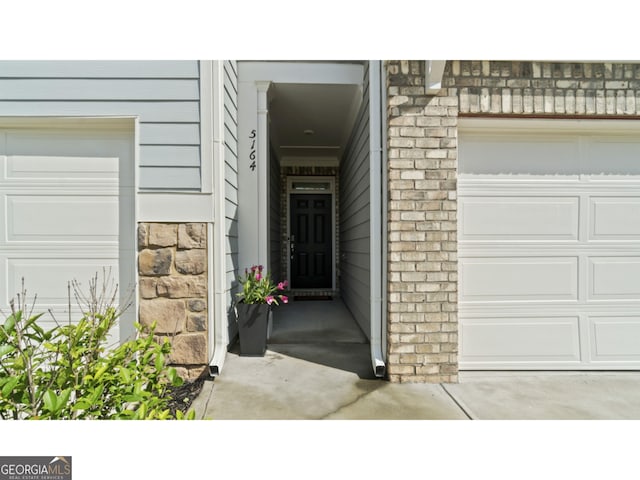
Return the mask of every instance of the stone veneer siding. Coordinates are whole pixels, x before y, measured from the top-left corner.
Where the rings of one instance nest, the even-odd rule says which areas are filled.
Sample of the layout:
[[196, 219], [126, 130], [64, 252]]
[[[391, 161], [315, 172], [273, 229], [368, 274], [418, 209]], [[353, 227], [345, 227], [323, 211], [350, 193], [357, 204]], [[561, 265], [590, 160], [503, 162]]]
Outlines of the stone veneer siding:
[[640, 64], [513, 61], [447, 61], [440, 92], [436, 95], [426, 95], [424, 88], [425, 61], [386, 61], [387, 93], [389, 202], [388, 207], [388, 372], [390, 380], [396, 382], [457, 382], [457, 328], [457, 209], [456, 190], [458, 117], [463, 116], [530, 118], [638, 118], [640, 114]]
[[173, 345], [169, 361], [183, 378], [194, 379], [200, 376], [206, 371], [208, 362], [207, 305], [207, 223], [187, 223], [183, 224], [163, 223], [139, 223], [138, 228], [138, 238], [139, 306], [139, 322], [143, 325], [150, 325], [156, 320], [156, 337], [168, 337]]

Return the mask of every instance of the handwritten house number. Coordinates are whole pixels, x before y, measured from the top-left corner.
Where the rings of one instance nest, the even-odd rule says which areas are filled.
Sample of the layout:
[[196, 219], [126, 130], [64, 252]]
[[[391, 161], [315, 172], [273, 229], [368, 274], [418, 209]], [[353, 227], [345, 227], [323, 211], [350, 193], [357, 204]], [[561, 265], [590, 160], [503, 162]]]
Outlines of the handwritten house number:
[[252, 130], [251, 131], [249, 138], [251, 141], [250, 151], [249, 158], [250, 162], [249, 167], [252, 171], [255, 171], [256, 167], [256, 152], [255, 148], [256, 138], [256, 129]]

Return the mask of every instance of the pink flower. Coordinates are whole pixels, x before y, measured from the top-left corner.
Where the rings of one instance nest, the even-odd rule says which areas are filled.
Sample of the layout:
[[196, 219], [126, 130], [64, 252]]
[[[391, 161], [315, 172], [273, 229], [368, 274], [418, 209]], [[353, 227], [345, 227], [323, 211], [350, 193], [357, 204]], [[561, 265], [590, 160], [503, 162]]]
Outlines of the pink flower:
[[263, 276], [259, 273], [256, 273], [255, 276], [256, 281], [260, 281], [262, 277]]
[[263, 266], [261, 265], [260, 264], [257, 268], [260, 273], [263, 271]]
[[270, 305], [275, 301], [275, 298], [273, 296], [269, 295], [265, 298], [267, 304]]
[[286, 282], [282, 282], [278, 283], [278, 287], [277, 285], [278, 290], [284, 290], [284, 289], [286, 286]]
[[282, 302], [285, 304], [289, 303], [288, 302], [288, 297], [283, 295], [280, 296]]

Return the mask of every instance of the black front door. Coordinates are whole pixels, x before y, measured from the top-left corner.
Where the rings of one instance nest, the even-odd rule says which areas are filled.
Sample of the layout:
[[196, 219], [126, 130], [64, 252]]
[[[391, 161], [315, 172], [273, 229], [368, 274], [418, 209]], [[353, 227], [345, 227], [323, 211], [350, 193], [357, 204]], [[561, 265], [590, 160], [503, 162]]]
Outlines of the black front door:
[[291, 287], [299, 289], [304, 288], [332, 288], [332, 257], [331, 194], [291, 194], [290, 201], [290, 229], [291, 233], [290, 240], [291, 249], [290, 253], [291, 265]]

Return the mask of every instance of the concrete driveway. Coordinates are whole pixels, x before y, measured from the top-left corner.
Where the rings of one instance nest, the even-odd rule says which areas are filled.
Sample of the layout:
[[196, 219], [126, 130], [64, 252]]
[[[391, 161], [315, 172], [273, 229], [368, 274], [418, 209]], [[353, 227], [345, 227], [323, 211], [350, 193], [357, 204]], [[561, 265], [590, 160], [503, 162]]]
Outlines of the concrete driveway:
[[229, 352], [221, 374], [207, 383], [193, 405], [199, 419], [384, 419], [388, 420], [545, 419], [640, 419], [640, 372], [576, 373], [502, 372], [461, 372], [459, 384], [393, 384], [374, 377], [370, 362], [369, 343], [340, 299], [328, 302], [298, 301], [274, 312], [273, 330], [265, 357], [240, 357], [236, 349]]
[[[228, 420], [292, 419], [447, 420], [481, 419], [492, 420], [640, 419], [640, 372], [582, 373], [495, 372], [491, 373], [461, 372], [459, 384], [394, 384], [375, 378], [368, 373], [369, 365], [346, 369], [340, 366], [341, 359], [353, 359], [354, 349], [369, 347], [350, 344], [346, 345], [276, 345], [277, 351], [269, 349], [264, 357], [241, 357], [230, 351], [221, 376], [205, 383], [202, 392], [193, 405], [199, 419]], [[333, 358], [333, 367], [312, 359]]]

